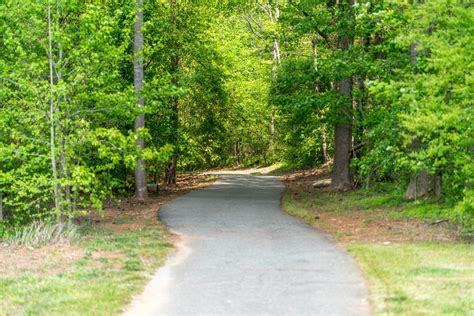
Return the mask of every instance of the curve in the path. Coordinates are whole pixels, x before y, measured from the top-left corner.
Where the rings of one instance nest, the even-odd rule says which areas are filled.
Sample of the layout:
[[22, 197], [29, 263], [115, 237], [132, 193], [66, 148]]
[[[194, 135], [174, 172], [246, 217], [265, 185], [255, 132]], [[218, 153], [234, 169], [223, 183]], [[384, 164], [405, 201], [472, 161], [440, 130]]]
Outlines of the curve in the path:
[[309, 226], [283, 212], [280, 207], [280, 196], [284, 186], [275, 178], [269, 176], [234, 175], [221, 175], [220, 180], [206, 189], [195, 191], [177, 199], [161, 208], [160, 216], [164, 223], [184, 238], [184, 245], [165, 267], [158, 272], [148, 291], [147, 298], [136, 301], [129, 315], [288, 315], [368, 315], [364, 281], [352, 258], [326, 237]]

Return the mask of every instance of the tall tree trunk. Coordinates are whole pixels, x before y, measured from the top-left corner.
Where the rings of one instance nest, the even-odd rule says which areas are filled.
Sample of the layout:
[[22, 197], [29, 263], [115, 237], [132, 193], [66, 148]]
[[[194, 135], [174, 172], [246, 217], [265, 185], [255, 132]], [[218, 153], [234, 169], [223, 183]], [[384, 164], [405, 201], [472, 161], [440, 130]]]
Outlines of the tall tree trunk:
[[[351, 103], [346, 101], [347, 105], [339, 111], [339, 120], [344, 122], [339, 122], [335, 124], [334, 138], [335, 144], [335, 151], [332, 178], [332, 186], [338, 190], [347, 190], [352, 188], [352, 179], [350, 169], [350, 162], [352, 143], [352, 125], [350, 121]], [[350, 78], [339, 80], [338, 87], [339, 92], [350, 100], [352, 83]]]
[[[173, 107], [172, 118], [172, 125], [174, 129], [172, 138], [173, 145], [175, 146], [173, 156], [169, 159], [168, 164], [166, 171], [165, 178], [167, 185], [175, 185], [176, 183], [177, 170], [178, 148], [179, 144], [178, 143], [179, 139], [178, 135], [179, 129], [179, 97], [173, 97], [172, 102]], [[179, 51], [176, 51], [175, 55], [171, 63], [171, 72], [173, 76], [172, 81], [175, 86], [179, 83], [177, 79], [180, 61]], [[171, 23], [176, 25], [177, 21], [177, 15], [178, 13], [176, 0], [170, 0], [171, 14]]]
[[[327, 163], [330, 159], [328, 152], [327, 137], [327, 127], [326, 123], [323, 123], [322, 126], [321, 136], [322, 138], [322, 147], [323, 157], [324, 163]], [[318, 71], [318, 55], [317, 38], [317, 34], [314, 34], [311, 41], [313, 57], [313, 67], [315, 71]], [[319, 91], [319, 87], [317, 82], [315, 85], [315, 92], [318, 93]]]
[[[272, 76], [275, 81], [277, 73], [278, 67], [281, 61], [281, 55], [280, 51], [278, 33], [273, 40], [273, 50], [272, 57], [273, 61], [272, 70]], [[270, 138], [269, 145], [270, 151], [274, 151], [274, 144], [276, 115], [275, 106], [271, 105], [270, 130]], [[269, 17], [272, 22], [277, 24], [279, 20], [280, 15], [279, 0], [274, 0], [274, 13], [269, 2], [268, 7]]]
[[[167, 185], [176, 185], [177, 169], [177, 163], [179, 151], [178, 145], [179, 137], [179, 98], [174, 96], [172, 101], [173, 105], [172, 120], [173, 129], [174, 129], [172, 138], [172, 142], [175, 147], [173, 151], [173, 156], [169, 159], [168, 164], [166, 171], [166, 181]], [[179, 58], [176, 58], [173, 62], [176, 72], [179, 66]], [[177, 80], [172, 80], [176, 82], [177, 84]]]
[[[352, 77], [347, 77], [338, 81], [337, 86], [339, 92], [344, 98], [344, 104], [342, 104], [338, 112], [338, 121], [335, 125], [334, 135], [335, 147], [335, 152], [332, 176], [332, 186], [338, 190], [346, 190], [351, 189], [353, 185], [350, 168], [350, 163], [352, 144]], [[341, 30], [338, 41], [338, 47], [340, 50], [347, 51], [352, 43], [353, 39], [347, 33], [353, 33], [346, 29], [347, 30]], [[343, 9], [350, 10], [345, 4], [342, 3]], [[353, 6], [353, 0], [349, 0], [348, 4]], [[346, 13], [342, 18], [348, 18]]]
[[55, 117], [56, 110], [54, 104], [54, 72], [53, 49], [53, 44], [51, 13], [51, 5], [48, 4], [48, 10], [47, 14], [48, 24], [48, 47], [49, 69], [49, 75], [50, 91], [49, 102], [50, 106], [49, 108], [50, 142], [50, 152], [51, 166], [53, 187], [54, 195], [54, 202], [55, 208], [57, 215], [58, 222], [61, 222], [62, 216], [60, 209], [61, 202], [60, 201], [60, 192], [59, 188], [57, 168], [56, 157], [56, 146], [55, 148], [56, 140]]
[[[59, 110], [61, 103], [61, 99], [65, 100], [58, 93], [56, 101], [57, 104], [56, 109], [58, 116], [56, 122], [56, 126], [57, 134], [60, 136], [58, 140], [59, 145], [59, 179], [68, 179], [68, 173], [66, 153], [66, 136], [68, 132], [66, 124], [67, 124], [68, 115], [66, 115], [66, 121], [62, 122]], [[64, 186], [59, 184], [59, 189], [61, 200], [66, 203], [61, 203], [60, 210], [63, 215], [72, 216], [72, 207], [70, 189], [69, 185]], [[56, 63], [60, 67], [56, 67], [56, 71], [57, 84], [60, 85], [62, 78], [62, 73], [61, 68], [63, 64], [63, 51], [60, 39], [57, 43], [58, 54]], [[56, 0], [56, 15], [60, 22], [59, 2]], [[60, 29], [60, 25], [59, 21], [56, 25], [56, 31], [59, 35]], [[67, 213], [65, 213], [65, 205], [67, 208]]]
[[[137, 103], [141, 109], [144, 105], [144, 98], [142, 94], [144, 73], [143, 54], [143, 47], [144, 39], [142, 27], [143, 27], [143, 0], [136, 0], [136, 6], [137, 10], [136, 15], [136, 19], [134, 27], [134, 86], [137, 97]], [[135, 169], [135, 186], [137, 198], [142, 200], [147, 198], [147, 187], [145, 163], [141, 158], [138, 158]], [[144, 114], [139, 114], [136, 118], [134, 126], [135, 133], [136, 132], [145, 126], [145, 121]], [[143, 149], [144, 147], [144, 138], [137, 138], [136, 145]]]

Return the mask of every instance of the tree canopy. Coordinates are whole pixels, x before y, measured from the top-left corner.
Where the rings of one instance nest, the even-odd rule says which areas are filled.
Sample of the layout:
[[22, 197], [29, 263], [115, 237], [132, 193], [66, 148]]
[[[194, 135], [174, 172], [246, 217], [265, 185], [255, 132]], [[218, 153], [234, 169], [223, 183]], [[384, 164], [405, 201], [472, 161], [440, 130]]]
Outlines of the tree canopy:
[[[470, 231], [474, 227], [474, 135], [473, 80], [474, 25], [473, 4], [467, 1], [356, 1], [286, 0], [220, 1], [150, 0], [139, 1], [103, 0], [7, 0], [0, 3], [0, 201], [1, 227], [20, 225], [38, 219], [67, 219], [86, 212], [100, 211], [105, 200], [133, 194], [138, 179], [137, 168], [143, 171], [141, 189], [147, 184], [176, 183], [176, 173], [229, 166], [264, 165], [282, 161], [296, 169], [329, 163], [332, 167], [334, 189], [349, 190], [383, 181], [397, 182], [406, 187], [409, 200], [429, 195], [452, 206], [449, 217]], [[144, 79], [137, 86], [140, 70]]]

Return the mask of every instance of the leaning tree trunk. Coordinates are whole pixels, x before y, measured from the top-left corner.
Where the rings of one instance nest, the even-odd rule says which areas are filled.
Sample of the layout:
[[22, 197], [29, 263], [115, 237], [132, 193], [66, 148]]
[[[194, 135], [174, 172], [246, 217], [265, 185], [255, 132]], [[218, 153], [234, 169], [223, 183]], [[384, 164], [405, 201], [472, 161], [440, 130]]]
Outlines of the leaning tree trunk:
[[[143, 0], [136, 0], [136, 4], [137, 10], [136, 15], [136, 19], [134, 27], [134, 86], [137, 97], [137, 101], [139, 108], [143, 108], [144, 104], [144, 98], [142, 94], [144, 73], [143, 56], [143, 46], [144, 40], [142, 28], [143, 24]], [[135, 172], [135, 186], [137, 198], [142, 200], [147, 198], [147, 188], [145, 162], [140, 158], [138, 158], [136, 163]], [[145, 121], [144, 114], [139, 114], [136, 118], [134, 128], [135, 132], [144, 127], [145, 125]], [[136, 145], [143, 149], [144, 147], [144, 138], [137, 138]]]
[[[335, 151], [332, 178], [332, 186], [338, 190], [348, 190], [352, 188], [352, 180], [350, 168], [350, 163], [352, 144], [352, 78], [349, 76], [338, 81], [337, 86], [339, 93], [344, 97], [344, 101], [338, 111], [338, 116], [334, 131]], [[347, 51], [352, 43], [353, 39], [347, 35], [348, 31], [343, 29], [337, 43], [340, 50]], [[349, 0], [348, 4], [353, 6], [353, 0]], [[347, 19], [347, 16], [342, 17]]]

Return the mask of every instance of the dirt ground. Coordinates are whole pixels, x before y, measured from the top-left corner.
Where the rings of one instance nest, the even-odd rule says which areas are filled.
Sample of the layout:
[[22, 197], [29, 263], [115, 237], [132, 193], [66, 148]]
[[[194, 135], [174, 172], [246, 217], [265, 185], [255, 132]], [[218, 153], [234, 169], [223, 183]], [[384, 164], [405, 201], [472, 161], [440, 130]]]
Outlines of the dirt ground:
[[217, 176], [198, 173], [184, 173], [178, 175], [176, 186], [169, 186], [161, 185], [157, 193], [149, 192], [147, 201], [140, 201], [133, 198], [126, 198], [121, 200], [120, 203], [108, 202], [105, 206], [103, 215], [96, 214], [78, 219], [79, 222], [91, 222], [98, 227], [111, 230], [115, 232], [120, 232], [132, 229], [138, 229], [158, 224], [158, 213], [160, 206], [179, 196], [196, 189], [204, 188], [211, 184], [217, 177]]
[[[95, 214], [75, 219], [79, 224], [89, 223], [100, 229], [109, 229], [115, 233], [119, 233], [129, 230], [135, 230], [159, 224], [157, 215], [161, 205], [175, 198], [192, 190], [203, 188], [211, 184], [217, 178], [214, 176], [195, 173], [191, 174], [179, 174], [176, 186], [168, 187], [163, 185], [157, 193], [150, 193], [147, 201], [138, 201], [133, 198], [123, 199], [119, 205], [109, 202], [105, 206], [103, 215]], [[51, 275], [74, 268], [71, 263], [85, 256], [85, 250], [78, 246], [70, 244], [62, 244], [50, 245], [39, 248], [18, 247], [14, 248], [0, 242], [0, 275], [6, 277], [27, 273], [34, 275]], [[95, 256], [111, 256], [115, 253], [102, 254], [96, 251]], [[170, 243], [174, 237], [170, 236]]]
[[[462, 239], [456, 231], [450, 228], [448, 223], [444, 222], [426, 222], [421, 220], [411, 219], [400, 219], [389, 216], [390, 212], [397, 211], [393, 208], [379, 208], [368, 210], [341, 210], [341, 212], [330, 212], [316, 207], [308, 210], [315, 216], [310, 221], [313, 226], [333, 236], [341, 243], [360, 242], [385, 242], [383, 243], [418, 241], [433, 241], [452, 242]], [[318, 168], [293, 172], [280, 176], [286, 186], [287, 194], [296, 196], [303, 192], [308, 195], [312, 195], [323, 194], [331, 191], [331, 187], [324, 187], [316, 188], [312, 185], [317, 181], [331, 178], [326, 166]]]

